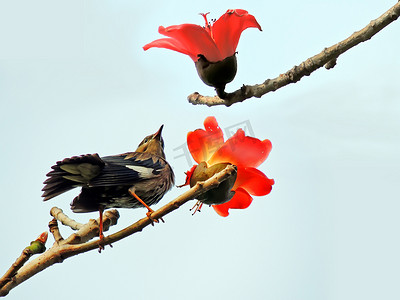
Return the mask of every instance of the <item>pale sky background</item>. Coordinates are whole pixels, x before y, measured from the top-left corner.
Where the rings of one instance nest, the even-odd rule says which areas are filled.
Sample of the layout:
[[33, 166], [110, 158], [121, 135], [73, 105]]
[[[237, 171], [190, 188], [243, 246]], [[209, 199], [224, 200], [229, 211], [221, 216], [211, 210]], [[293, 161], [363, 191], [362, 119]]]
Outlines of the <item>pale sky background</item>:
[[[117, 1], [15, 1], [0, 1], [0, 183], [2, 198], [0, 273], [4, 273], [30, 241], [47, 229], [50, 208], [57, 205], [77, 221], [85, 222], [99, 214], [73, 214], [68, 207], [70, 202], [79, 192], [78, 188], [44, 204], [40, 198], [45, 175], [56, 161], [70, 156], [96, 152], [103, 156], [133, 151], [144, 136], [155, 132], [163, 123], [166, 155], [176, 174], [177, 184], [184, 182], [184, 172], [191, 167], [182, 154], [187, 132], [201, 127], [206, 116], [214, 115], [223, 129], [244, 124], [260, 139], [271, 139], [273, 146], [272, 152], [260, 169], [276, 182], [270, 195], [256, 198], [247, 210], [232, 211], [229, 217], [221, 218], [208, 206], [193, 217], [189, 211], [194, 202], [190, 202], [165, 218], [166, 223], [157, 225], [117, 243], [100, 254], [94, 251], [71, 258], [42, 272], [11, 291], [7, 299], [213, 299], [400, 299], [400, 245], [399, 239], [400, 125], [400, 21], [394, 22], [373, 38], [342, 55], [333, 70], [320, 69], [301, 81], [264, 96], [228, 108], [196, 106], [187, 103], [186, 96], [195, 91], [212, 96], [215, 91], [201, 82], [189, 57], [164, 49], [141, 50], [143, 45], [160, 37], [157, 27], [186, 23], [204, 24], [199, 12], [210, 12], [210, 18], [217, 18], [230, 8], [244, 8], [255, 16], [264, 30], [249, 29], [244, 32], [238, 46], [238, 74], [226, 91], [234, 91], [243, 84], [254, 84], [275, 77], [360, 29], [395, 4], [396, 0], [296, 1]], [[145, 209], [120, 209], [120, 221], [110, 232], [118, 231], [145, 215]], [[160, 207], [187, 189], [173, 188], [155, 208]], [[61, 228], [65, 238], [72, 232], [66, 228]], [[50, 236], [48, 246], [54, 241]]]

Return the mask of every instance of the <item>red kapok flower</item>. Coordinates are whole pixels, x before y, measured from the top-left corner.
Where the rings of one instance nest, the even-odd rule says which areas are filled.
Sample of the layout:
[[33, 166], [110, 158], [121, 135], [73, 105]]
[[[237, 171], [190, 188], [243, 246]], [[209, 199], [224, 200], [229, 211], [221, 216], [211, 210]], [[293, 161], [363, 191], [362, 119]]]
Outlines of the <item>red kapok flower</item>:
[[254, 16], [250, 15], [246, 10], [238, 9], [233, 10], [229, 10], [211, 25], [207, 20], [207, 14], [202, 14], [205, 20], [205, 28], [195, 24], [172, 25], [166, 28], [162, 26], [158, 28], [159, 33], [168, 37], [156, 40], [144, 46], [144, 50], [154, 47], [170, 49], [190, 56], [195, 63], [199, 58], [199, 55], [203, 55], [209, 62], [218, 62], [234, 54], [240, 38], [241, 32], [250, 27], [254, 27], [261, 30], [261, 27], [256, 20]]
[[167, 36], [167, 38], [158, 39], [144, 46], [144, 50], [154, 47], [170, 49], [188, 55], [195, 62], [198, 73], [203, 82], [208, 85], [223, 89], [226, 83], [232, 81], [236, 73], [236, 60], [235, 53], [242, 31], [248, 28], [253, 27], [261, 30], [261, 27], [256, 20], [254, 16], [250, 15], [246, 10], [240, 9], [232, 9], [228, 11], [212, 24], [207, 21], [207, 14], [202, 14], [205, 20], [205, 28], [195, 24], [189, 24], [175, 25], [167, 27], [160, 26], [158, 30], [160, 34]]
[[185, 185], [189, 184], [193, 186], [195, 182], [205, 180], [224, 168], [228, 163], [237, 166], [237, 174], [233, 181], [224, 186], [230, 190], [218, 193], [219, 187], [215, 189], [217, 191], [198, 200], [209, 205], [210, 203], [218, 214], [225, 217], [229, 215], [229, 209], [243, 209], [248, 207], [252, 201], [252, 196], [262, 196], [270, 193], [274, 180], [269, 178], [263, 173], [256, 168], [268, 157], [272, 147], [271, 142], [267, 139], [262, 141], [256, 138], [246, 136], [243, 130], [239, 129], [233, 136], [224, 142], [223, 133], [214, 117], [207, 117], [204, 122], [205, 130], [199, 129], [188, 133], [187, 140], [188, 147], [194, 160], [199, 164], [192, 167], [187, 173]]

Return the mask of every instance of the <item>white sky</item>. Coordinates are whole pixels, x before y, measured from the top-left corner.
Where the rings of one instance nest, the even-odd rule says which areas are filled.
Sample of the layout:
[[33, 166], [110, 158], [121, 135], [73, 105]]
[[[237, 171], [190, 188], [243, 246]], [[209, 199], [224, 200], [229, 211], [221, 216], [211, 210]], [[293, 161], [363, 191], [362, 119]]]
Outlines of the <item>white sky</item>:
[[[201, 82], [189, 57], [164, 49], [141, 50], [144, 44], [161, 37], [157, 32], [157, 27], [186, 23], [202, 24], [201, 12], [211, 12], [210, 17], [217, 18], [229, 8], [244, 8], [255, 16], [264, 30], [247, 29], [238, 45], [238, 74], [226, 91], [232, 91], [244, 84], [254, 84], [275, 77], [311, 56], [347, 37], [367, 24], [395, 4], [395, 0], [297, 1], [144, 1], [0, 1], [0, 183], [2, 198], [0, 273], [4, 273], [30, 241], [47, 229], [50, 208], [56, 204], [77, 221], [84, 222], [98, 214], [72, 214], [68, 203], [79, 193], [78, 189], [43, 204], [40, 196], [45, 175], [56, 161], [70, 156], [96, 152], [103, 156], [133, 151], [144, 136], [154, 132], [163, 124], [167, 158], [174, 168], [178, 185], [184, 181], [184, 173], [190, 166], [182, 155], [187, 132], [201, 127], [206, 116], [215, 115], [223, 129], [240, 124], [250, 125], [255, 137], [272, 140], [273, 151], [260, 169], [277, 183], [269, 196], [256, 197], [249, 209], [231, 212], [229, 218], [221, 218], [209, 207], [193, 217], [189, 211], [193, 201], [165, 218], [166, 223], [149, 228], [116, 244], [99, 255], [96, 250], [67, 260], [42, 272], [13, 290], [7, 299], [27, 299], [40, 291], [40, 299], [86, 299], [309, 299], [399, 299], [398, 283], [400, 264], [399, 221], [400, 139], [400, 86], [398, 80], [400, 73], [400, 21], [394, 22], [376, 36], [341, 56], [336, 67], [329, 71], [322, 69], [294, 84], [258, 99], [252, 99], [229, 108], [194, 106], [187, 103], [186, 98], [193, 91], [212, 96], [215, 92]], [[144, 216], [145, 210], [121, 210], [119, 223], [110, 232], [115, 232]], [[162, 206], [179, 194], [181, 190], [174, 188], [155, 208]], [[62, 227], [64, 237], [71, 232]]]

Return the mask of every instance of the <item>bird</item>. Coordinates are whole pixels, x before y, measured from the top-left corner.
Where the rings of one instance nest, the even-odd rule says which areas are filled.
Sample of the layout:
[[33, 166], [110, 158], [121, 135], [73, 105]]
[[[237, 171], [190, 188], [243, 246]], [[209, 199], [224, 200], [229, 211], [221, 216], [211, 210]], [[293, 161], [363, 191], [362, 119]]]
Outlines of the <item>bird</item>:
[[156, 133], [146, 136], [138, 146], [136, 151], [116, 155], [101, 157], [96, 153], [70, 157], [57, 162], [46, 175], [48, 177], [44, 182], [43, 192], [42, 196], [44, 201], [49, 200], [76, 187], [82, 187], [79, 195], [75, 197], [71, 203], [71, 210], [76, 213], [81, 213], [99, 211], [100, 215], [99, 234], [100, 242], [104, 241], [103, 228], [103, 210], [110, 208], [135, 208], [144, 207], [148, 209], [147, 216], [153, 221], [159, 221], [151, 218], [152, 210], [150, 206], [158, 203], [167, 191], [171, 189], [174, 184], [174, 172], [165, 158], [164, 143], [162, 136], [163, 124]]

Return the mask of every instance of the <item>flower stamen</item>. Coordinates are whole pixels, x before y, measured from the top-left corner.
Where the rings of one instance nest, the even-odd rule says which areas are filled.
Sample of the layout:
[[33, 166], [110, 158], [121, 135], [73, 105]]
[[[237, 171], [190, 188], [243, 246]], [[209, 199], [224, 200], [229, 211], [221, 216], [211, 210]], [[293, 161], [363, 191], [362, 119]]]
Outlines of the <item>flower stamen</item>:
[[192, 216], [197, 212], [201, 212], [201, 210], [203, 203], [201, 201], [197, 201], [195, 204], [190, 210], [191, 212], [194, 208], [195, 209], [193, 213], [192, 212]]
[[208, 12], [206, 13], [200, 13], [201, 17], [202, 15], [205, 21], [205, 27], [204, 27], [207, 32], [208, 32], [211, 37], [212, 38], [213, 38], [212, 27], [211, 22], [208, 21], [207, 16], [210, 13]]

